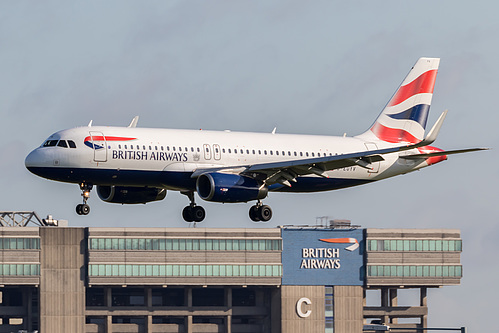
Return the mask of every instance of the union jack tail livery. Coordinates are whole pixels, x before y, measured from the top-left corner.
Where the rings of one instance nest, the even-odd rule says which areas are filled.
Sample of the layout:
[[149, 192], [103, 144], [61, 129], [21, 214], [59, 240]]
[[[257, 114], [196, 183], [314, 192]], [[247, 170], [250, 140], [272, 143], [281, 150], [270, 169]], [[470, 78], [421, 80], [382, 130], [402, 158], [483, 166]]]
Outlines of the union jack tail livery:
[[372, 137], [373, 133], [378, 140], [391, 143], [417, 143], [424, 139], [425, 129], [431, 103], [435, 81], [440, 60], [439, 58], [420, 58], [409, 73], [375, 122], [373, 126], [364, 134]]

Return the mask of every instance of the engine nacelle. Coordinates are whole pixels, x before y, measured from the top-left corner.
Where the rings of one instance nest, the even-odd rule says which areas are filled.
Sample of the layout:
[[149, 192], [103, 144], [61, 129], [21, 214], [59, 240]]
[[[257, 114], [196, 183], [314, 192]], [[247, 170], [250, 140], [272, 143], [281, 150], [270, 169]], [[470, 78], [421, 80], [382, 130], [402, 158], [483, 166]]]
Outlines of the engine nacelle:
[[139, 187], [108, 186], [97, 186], [97, 193], [100, 199], [106, 202], [114, 203], [129, 204], [144, 204], [148, 202], [157, 201], [163, 200], [166, 196], [168, 190], [159, 188]]
[[262, 199], [266, 197], [268, 193], [268, 189], [260, 182], [254, 179], [247, 177], [233, 174], [215, 173], [206, 173], [198, 177], [196, 184], [197, 193], [203, 200], [217, 202], [244, 202]]

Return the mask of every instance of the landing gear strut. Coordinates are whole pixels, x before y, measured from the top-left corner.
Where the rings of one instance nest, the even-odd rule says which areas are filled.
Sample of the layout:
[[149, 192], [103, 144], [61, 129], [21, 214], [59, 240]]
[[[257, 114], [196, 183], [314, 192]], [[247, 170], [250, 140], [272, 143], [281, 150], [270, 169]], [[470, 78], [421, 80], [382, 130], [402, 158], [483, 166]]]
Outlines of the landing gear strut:
[[186, 192], [181, 192], [182, 194], [187, 195], [190, 201], [190, 205], [187, 206], [183, 209], [182, 214], [183, 219], [187, 222], [199, 222], [203, 221], [206, 215], [204, 208], [200, 206], [197, 206], [194, 199], [194, 193], [193, 191], [190, 191]]
[[92, 184], [86, 183], [80, 183], [80, 188], [82, 192], [81, 196], [82, 196], [83, 200], [83, 204], [78, 204], [76, 207], [76, 213], [79, 215], [88, 215], [90, 211], [90, 207], [87, 203], [87, 199], [88, 200], [90, 196], [90, 192], [93, 186]]
[[258, 201], [256, 205], [252, 206], [249, 211], [249, 216], [252, 221], [257, 222], [259, 221], [264, 222], [268, 222], [272, 217], [272, 212], [271, 208], [267, 205], [263, 205], [261, 201]]

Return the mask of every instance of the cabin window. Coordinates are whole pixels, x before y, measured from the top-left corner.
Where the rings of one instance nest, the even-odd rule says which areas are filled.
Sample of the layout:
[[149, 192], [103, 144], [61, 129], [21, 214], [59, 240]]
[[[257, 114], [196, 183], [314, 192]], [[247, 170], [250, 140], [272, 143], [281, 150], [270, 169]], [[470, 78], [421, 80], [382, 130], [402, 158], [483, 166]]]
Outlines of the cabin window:
[[255, 150], [252, 150], [252, 154], [255, 155], [256, 151], [255, 153]]
[[273, 156], [273, 151], [272, 150], [269, 151], [271, 156], [272, 154]]
[[138, 145], [136, 145], [136, 149], [139, 150], [140, 150], [140, 146]]
[[161, 151], [165, 150], [163, 148], [163, 146], [160, 146]]
[[172, 145], [172, 150], [175, 151], [175, 147], [173, 146]]
[[191, 152], [194, 152], [194, 148], [192, 146], [191, 148]]
[[311, 155], [313, 158], [315, 156], [313, 152], [312, 151]]
[[179, 151], [182, 151], [182, 149], [183, 148], [179, 147]]
[[229, 153], [231, 153], [231, 149], [229, 147], [228, 152]]
[[249, 150], [246, 150], [246, 152], [249, 156]]
[[267, 155], [267, 151], [265, 149], [264, 151], [264, 155]]
[[72, 140], [68, 140], [68, 144], [70, 148], [76, 148], [76, 145], [74, 141]]
[[198, 146], [197, 148], [197, 152], [200, 152], [200, 148]]
[[240, 153], [243, 154], [244, 153], [242, 148], [241, 150], [240, 148]]
[[65, 140], [60, 140], [57, 145], [57, 146], [67, 148], [67, 144]]
[[288, 156], [291, 156], [291, 152], [289, 150], [288, 152]]
[[258, 150], [258, 154], [261, 155], [261, 150]]
[[308, 152], [305, 153], [307, 158], [308, 156], [309, 158], [309, 153]]
[[222, 148], [222, 153], [225, 153], [225, 148]]
[[158, 147], [156, 145], [155, 148], [156, 152], [158, 149]]
[[186, 146], [185, 148], [185, 152], [188, 152], [188, 148]]
[[152, 148], [153, 147], [149, 146], [149, 150], [152, 150]]
[[279, 155], [279, 151], [276, 151], [276, 155]]
[[121, 145], [118, 145], [118, 149], [121, 149]]
[[144, 150], [146, 150], [146, 146], [144, 144], [143, 149]]
[[300, 152], [300, 156], [302, 157], [303, 156], [303, 152]]

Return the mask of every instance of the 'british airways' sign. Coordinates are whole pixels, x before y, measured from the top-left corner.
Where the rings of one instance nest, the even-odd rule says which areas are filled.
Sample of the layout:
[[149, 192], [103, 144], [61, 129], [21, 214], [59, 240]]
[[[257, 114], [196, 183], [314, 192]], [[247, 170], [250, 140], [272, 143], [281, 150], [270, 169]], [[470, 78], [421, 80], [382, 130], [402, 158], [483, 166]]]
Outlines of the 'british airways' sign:
[[282, 285], [362, 285], [364, 281], [363, 257], [364, 253], [363, 242], [363, 231], [358, 229], [347, 230], [321, 229], [282, 229], [283, 249], [282, 255], [283, 271]]

